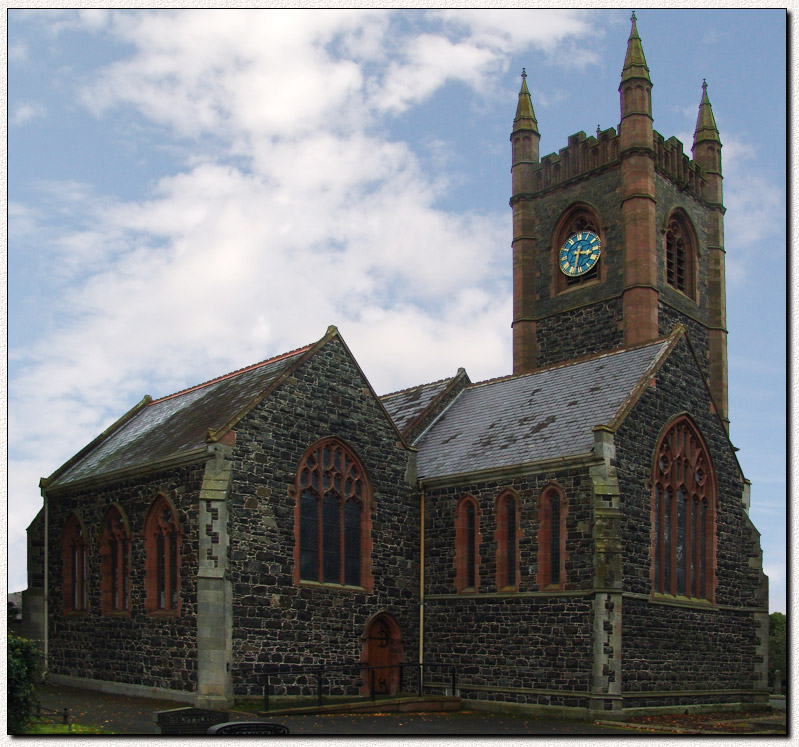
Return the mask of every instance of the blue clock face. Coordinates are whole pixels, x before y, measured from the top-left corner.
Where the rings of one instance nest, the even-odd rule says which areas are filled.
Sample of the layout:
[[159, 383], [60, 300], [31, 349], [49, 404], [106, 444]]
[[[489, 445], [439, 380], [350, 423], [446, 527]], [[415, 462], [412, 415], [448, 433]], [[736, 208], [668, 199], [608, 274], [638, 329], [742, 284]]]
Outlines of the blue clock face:
[[601, 251], [601, 245], [599, 237], [592, 231], [582, 231], [571, 235], [565, 242], [560, 250], [559, 263], [562, 272], [569, 277], [574, 277], [582, 275], [588, 272], [597, 264]]

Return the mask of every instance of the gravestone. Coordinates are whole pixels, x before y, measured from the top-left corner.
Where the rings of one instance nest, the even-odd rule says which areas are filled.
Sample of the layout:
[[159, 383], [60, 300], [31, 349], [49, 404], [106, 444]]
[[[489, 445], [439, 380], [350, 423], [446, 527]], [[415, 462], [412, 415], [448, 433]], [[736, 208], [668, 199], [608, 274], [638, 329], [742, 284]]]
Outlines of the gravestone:
[[161, 734], [171, 735], [207, 734], [210, 727], [228, 721], [230, 716], [227, 712], [188, 707], [155, 712], [154, 719], [160, 728]]
[[259, 721], [241, 721], [237, 722], [230, 722], [218, 724], [209, 728], [206, 733], [215, 735], [260, 736], [274, 736], [287, 735], [290, 733], [288, 728], [284, 725], [275, 723]]

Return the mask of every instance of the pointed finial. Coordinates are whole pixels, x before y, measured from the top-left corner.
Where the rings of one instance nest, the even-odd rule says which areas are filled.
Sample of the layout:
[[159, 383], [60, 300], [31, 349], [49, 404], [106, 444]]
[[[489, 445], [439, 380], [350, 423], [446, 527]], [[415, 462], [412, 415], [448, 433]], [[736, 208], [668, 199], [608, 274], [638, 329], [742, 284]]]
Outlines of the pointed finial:
[[634, 11], [630, 19], [632, 24], [627, 46], [625, 59], [622, 72], [622, 81], [637, 77], [642, 78], [650, 82], [649, 73], [636, 23], [637, 19]]
[[597, 125], [596, 133], [597, 139], [600, 135], [601, 131], [600, 124]]
[[694, 145], [701, 141], [708, 140], [720, 142], [719, 135], [712, 109], [707, 92], [707, 81], [703, 77], [702, 89], [702, 93], [694, 136]]
[[519, 129], [530, 129], [537, 132], [537, 123], [529, 90], [527, 84], [527, 77], [526, 68], [522, 69], [522, 84], [520, 89], [516, 115], [514, 121], [514, 130]]

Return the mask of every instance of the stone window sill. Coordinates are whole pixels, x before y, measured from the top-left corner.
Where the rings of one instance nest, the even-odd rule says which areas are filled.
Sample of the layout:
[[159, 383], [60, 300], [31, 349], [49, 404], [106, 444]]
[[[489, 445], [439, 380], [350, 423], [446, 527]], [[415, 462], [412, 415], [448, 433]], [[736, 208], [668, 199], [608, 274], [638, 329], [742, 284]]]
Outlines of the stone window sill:
[[326, 589], [346, 592], [361, 593], [368, 593], [366, 587], [361, 586], [340, 584], [329, 582], [322, 582], [305, 579], [301, 579], [299, 585], [303, 587]]

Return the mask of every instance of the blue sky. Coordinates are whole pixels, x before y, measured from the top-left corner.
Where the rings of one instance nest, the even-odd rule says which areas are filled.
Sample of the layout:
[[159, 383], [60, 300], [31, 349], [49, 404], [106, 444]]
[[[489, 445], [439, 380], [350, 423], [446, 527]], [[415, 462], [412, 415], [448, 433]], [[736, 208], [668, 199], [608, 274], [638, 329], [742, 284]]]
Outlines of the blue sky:
[[[450, 376], [462, 365], [475, 381], [511, 372], [510, 133], [523, 66], [526, 70], [541, 133], [541, 155], [563, 148], [570, 134], [619, 126], [618, 84], [630, 27], [628, 10], [82, 11], [8, 10], [9, 390], [9, 590], [25, 588], [25, 528], [42, 505], [37, 484], [147, 393], [158, 397], [315, 340], [336, 323], [378, 393]], [[761, 533], [773, 611], [785, 611], [786, 533], [786, 15], [784, 10], [640, 10], [637, 21], [652, 79], [654, 128], [666, 137], [677, 136], [689, 154], [704, 77], [723, 144], [731, 437], [752, 487], [750, 515]]]

